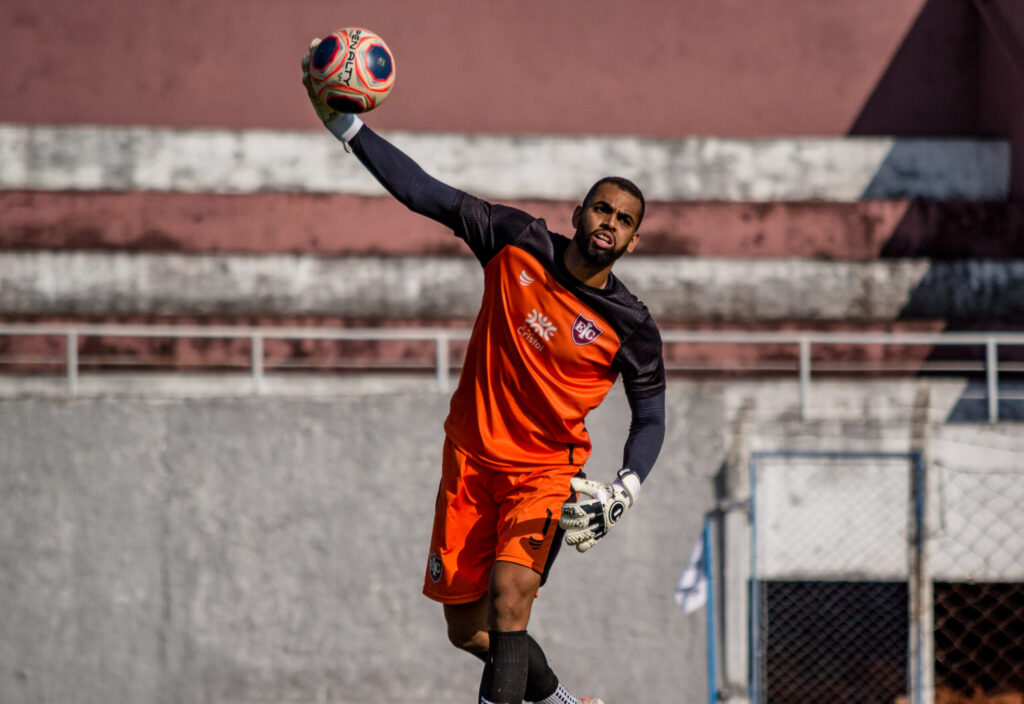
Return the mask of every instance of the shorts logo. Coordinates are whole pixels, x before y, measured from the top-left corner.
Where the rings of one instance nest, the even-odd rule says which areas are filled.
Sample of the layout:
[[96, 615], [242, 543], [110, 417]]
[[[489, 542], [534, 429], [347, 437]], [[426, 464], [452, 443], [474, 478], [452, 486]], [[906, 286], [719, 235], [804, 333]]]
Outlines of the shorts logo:
[[573, 325], [572, 334], [572, 338], [575, 344], [580, 345], [586, 345], [591, 343], [603, 334], [604, 330], [598, 328], [594, 322], [579, 313]]
[[553, 521], [553, 514], [550, 508], [546, 510], [547, 516], [541, 532], [541, 537], [539, 538], [532, 536], [528, 538], [528, 543], [531, 549], [538, 550], [544, 545], [544, 540]]
[[443, 564], [441, 559], [437, 554], [432, 552], [429, 556], [428, 563], [428, 574], [433, 583], [438, 583], [442, 577], [443, 571]]

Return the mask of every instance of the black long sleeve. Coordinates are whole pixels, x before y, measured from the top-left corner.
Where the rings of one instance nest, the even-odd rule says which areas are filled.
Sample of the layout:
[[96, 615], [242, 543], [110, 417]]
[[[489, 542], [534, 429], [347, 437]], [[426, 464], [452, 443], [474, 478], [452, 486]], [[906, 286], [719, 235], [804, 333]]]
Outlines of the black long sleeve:
[[448, 225], [458, 192], [455, 188], [447, 185], [426, 173], [419, 165], [403, 152], [371, 130], [368, 126], [363, 125], [349, 143], [353, 151], [360, 161], [391, 195], [411, 210], [442, 223]]
[[629, 431], [624, 450], [623, 466], [633, 470], [643, 481], [654, 466], [663, 444], [666, 426], [665, 401], [666, 393], [663, 391], [656, 395], [636, 400], [630, 399], [630, 405], [632, 416]]

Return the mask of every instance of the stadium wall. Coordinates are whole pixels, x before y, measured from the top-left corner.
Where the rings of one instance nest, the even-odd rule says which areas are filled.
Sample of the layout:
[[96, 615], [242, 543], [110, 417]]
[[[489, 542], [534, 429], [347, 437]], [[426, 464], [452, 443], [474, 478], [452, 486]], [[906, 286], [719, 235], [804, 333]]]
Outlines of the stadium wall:
[[[447, 397], [434, 393], [387, 393], [355, 396], [175, 399], [103, 396], [58, 401], [27, 397], [0, 399], [0, 580], [5, 596], [0, 621], [0, 700], [10, 704], [44, 701], [228, 704], [310, 701], [360, 704], [395, 698], [418, 704], [464, 699], [475, 691], [480, 664], [447, 645], [440, 609], [420, 595]], [[960, 382], [817, 383], [801, 422], [796, 383], [671, 382], [669, 393], [669, 429], [664, 452], [635, 513], [594, 551], [583, 556], [566, 549], [535, 606], [533, 631], [545, 645], [553, 665], [572, 688], [616, 702], [707, 702], [704, 613], [684, 614], [673, 602], [674, 587], [709, 510], [743, 453], [766, 450], [923, 452], [934, 465], [965, 462], [979, 471], [1024, 452], [1013, 426], [950, 424], [964, 389]], [[617, 468], [629, 410], [618, 387], [588, 423], [596, 448], [588, 471], [597, 478]], [[728, 681], [741, 685], [742, 627], [730, 619]], [[742, 487], [733, 483], [728, 498], [743, 498]]]
[[[623, 276], [669, 326], [767, 328], [1020, 329], [1024, 176], [1024, 12], [1010, 0], [864, 0], [854, 3], [567, 0], [525, 0], [503, 7], [466, 0], [426, 5], [380, 0], [353, 17], [334, 3], [229, 2], [43, 0], [0, 7], [0, 319], [420, 325], [471, 316], [480, 276], [460, 242], [382, 195], [316, 122], [298, 84], [298, 59], [310, 37], [343, 24], [363, 24], [383, 34], [397, 54], [399, 83], [388, 103], [366, 119], [444, 177], [537, 214], [564, 233], [581, 184], [560, 177], [623, 169], [655, 189], [640, 251]], [[0, 588], [0, 701], [191, 702], [346, 701], [459, 699], [475, 689], [478, 666], [445, 644], [439, 612], [417, 595], [445, 401], [434, 394], [308, 400], [210, 398], [209, 381], [193, 400], [94, 398], [46, 401], [21, 390], [0, 403]], [[669, 444], [642, 511], [595, 555], [566, 554], [537, 606], [538, 626], [560, 673], [610, 701], [706, 701], [702, 617], [674, 611], [670, 590], [713, 500], [712, 478], [732, 451], [741, 408], [765, 408], [763, 445], [774, 449], [909, 449], [903, 416], [912, 394], [902, 384], [848, 385], [815, 396], [830, 424], [801, 425], [794, 387], [674, 382]], [[615, 400], [591, 425], [602, 442], [593, 467], [614, 467], [625, 404]], [[1019, 428], [957, 427], [957, 444], [982, 462]], [[216, 346], [159, 343], [132, 360], [215, 361], [230, 356]], [[41, 342], [19, 343], [0, 339], [2, 360], [36, 359]], [[942, 391], [931, 422], [950, 420], [963, 388]], [[111, 340], [83, 341], [82, 362], [115, 356]], [[620, 585], [638, 583], [642, 598], [624, 607]], [[601, 605], [599, 617], [583, 608], [580, 585]], [[42, 356], [64, 360], [59, 339]], [[623, 667], [619, 650], [639, 656]]]
[[[642, 297], [656, 299], [662, 325], [847, 326], [864, 329], [1016, 329], [1019, 325], [1021, 226], [1021, 139], [1024, 84], [1016, 58], [1024, 25], [1020, 9], [1006, 0], [871, 0], [850, 5], [784, 0], [757, 3], [646, 2], [627, 11], [612, 1], [520, 2], [512, 12], [460, 0], [427, 11], [397, 0], [386, 0], [341, 18], [333, 4], [316, 1], [297, 13], [276, 3], [110, 2], [99, 10], [63, 0], [3, 9], [6, 31], [0, 54], [6, 68], [0, 82], [0, 320], [143, 320], [289, 323], [300, 317], [335, 324], [400, 324], [416, 314], [463, 323], [470, 299], [452, 299], [471, 283], [435, 289], [433, 277], [469, 254], [443, 229], [395, 204], [316, 123], [298, 83], [298, 58], [311, 36], [353, 21], [383, 33], [397, 54], [398, 85], [386, 104], [366, 118], [440, 178], [533, 212], [565, 234], [573, 205], [591, 180], [612, 170], [634, 177], [652, 196], [638, 254], [644, 274], [626, 279]], [[353, 268], [402, 285], [376, 296], [329, 295], [311, 307], [306, 299], [347, 286]], [[39, 62], [36, 56], [59, 34], [74, 62]], [[179, 293], [206, 291], [209, 302], [184, 301]], [[19, 358], [19, 342], [1, 340], [3, 351]]]
[[[0, 400], [0, 523], [0, 579], [5, 597], [0, 617], [0, 697], [5, 704], [36, 702], [246, 704], [292, 701], [358, 704], [394, 700], [423, 704], [471, 699], [478, 685], [480, 664], [447, 644], [440, 606], [420, 595], [437, 481], [447, 397], [435, 393], [302, 399], [141, 400], [102, 398], [68, 402], [21, 399]], [[674, 606], [673, 590], [711, 499], [709, 478], [721, 454], [719, 399], [675, 392], [670, 404], [674, 422], [658, 479], [644, 499], [646, 517], [625, 526], [598, 551], [581, 556], [567, 547], [535, 606], [533, 631], [570, 687], [614, 701], [705, 701], [703, 615], [687, 615]], [[589, 424], [600, 450], [592, 465], [594, 477], [614, 471], [628, 424], [628, 409], [619, 389]]]
[[[844, 326], [864, 329], [1014, 329], [1019, 326], [1021, 228], [1019, 149], [1024, 88], [1013, 56], [1021, 24], [1019, 8], [1003, 0], [967, 3], [956, 0], [871, 0], [853, 6], [777, 0], [753, 5], [652, 1], [625, 13], [613, 2], [518, 3], [514, 14], [460, 0], [426, 12], [395, 0], [362, 9], [358, 22], [384, 33], [398, 56], [399, 83], [391, 99], [366, 119], [439, 176], [457, 185], [529, 210], [565, 234], [572, 207], [589, 181], [611, 170], [633, 176], [652, 196], [638, 252], [640, 277], [624, 277], [641, 298], [655, 300], [662, 325]], [[0, 320], [45, 320], [230, 322], [400, 324], [416, 314], [463, 324], [473, 298], [456, 298], [475, 284], [449, 279], [438, 288], [433, 276], [457, 269], [476, 281], [467, 250], [447, 232], [393, 202], [317, 124], [297, 83], [297, 60], [310, 36], [342, 22], [335, 6], [317, 1], [297, 14], [267, 0], [236, 6], [192, 2], [106, 3], [99, 15], [66, 0], [48, 0], [7, 12], [0, 98]], [[39, 65], [36, 49], [61, 32], [76, 61]], [[369, 297], [352, 270], [397, 284]], [[250, 81], [238, 81], [228, 61], [242, 55]], [[20, 341], [0, 340], [4, 352], [21, 359]]]
[[[78, 127], [113, 129], [113, 153], [140, 132], [158, 136], [168, 130], [217, 130], [274, 137], [300, 131], [324, 137], [298, 85], [298, 59], [310, 37], [353, 21], [384, 34], [398, 56], [399, 84], [387, 103], [367, 120], [383, 131], [454, 137], [471, 148], [454, 152], [455, 161], [477, 159], [485, 184], [503, 177], [493, 168], [486, 138], [553, 138], [579, 147], [594, 137], [623, 142], [600, 159], [603, 169], [617, 170], [637, 139], [777, 140], [790, 148], [804, 139], [877, 137], [999, 139], [1011, 145], [1008, 201], [1020, 202], [1024, 88], [1019, 59], [1024, 16], [1010, 0], [868, 0], [852, 4], [773, 0], [755, 4], [649, 1], [627, 11], [611, 0], [550, 3], [528, 0], [503, 11], [460, 0], [427, 11], [398, 0], [383, 0], [340, 17], [337, 5], [317, 0], [298, 13], [270, 0], [245, 3], [109, 2], [97, 9], [64, 0], [4, 8], [5, 41], [0, 46], [0, 122], [65, 130], [64, 152], [48, 164], [54, 172], [74, 164]], [[30, 179], [5, 182], [0, 195], [0, 246], [328, 252], [389, 248], [425, 226], [403, 219], [378, 197], [349, 194], [328, 199], [279, 182], [259, 182], [245, 198], [221, 198], [202, 188], [184, 198], [121, 181], [117, 168], [97, 171], [88, 200], [63, 190], [49, 191]], [[782, 256], [872, 256], [889, 238], [904, 256], [944, 256], [922, 229], [914, 194], [860, 194], [853, 207], [821, 194], [799, 207], [757, 207], [758, 199], [739, 191], [723, 204], [707, 189], [693, 192], [686, 203], [671, 199], [654, 234], [675, 242], [674, 253], [770, 256], [780, 253], [779, 233], [789, 233]], [[981, 202], [948, 203], [962, 253], [965, 241], [1000, 258], [1020, 251], [1005, 235], [1019, 232], [1020, 209], [991, 194]], [[206, 163], [180, 167], [198, 176], [230, 172], [232, 153], [205, 150]], [[302, 153], [266, 152], [307, 176], [328, 177]], [[57, 37], [74, 61], [38, 62], [39, 49]], [[855, 172], [859, 163], [855, 146], [831, 160], [837, 173]], [[142, 153], [157, 170], [175, 167], [175, 154]], [[334, 225], [354, 210], [363, 224], [352, 233]], [[527, 193], [504, 196], [530, 206]]]

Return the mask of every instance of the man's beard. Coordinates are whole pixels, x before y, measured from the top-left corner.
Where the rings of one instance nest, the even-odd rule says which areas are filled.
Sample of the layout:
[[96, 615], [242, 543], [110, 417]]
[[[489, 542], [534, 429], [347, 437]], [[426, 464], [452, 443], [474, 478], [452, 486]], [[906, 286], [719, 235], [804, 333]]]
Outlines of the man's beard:
[[612, 264], [626, 253], [627, 249], [627, 245], [617, 249], [614, 247], [606, 249], [602, 249], [595, 246], [593, 242], [593, 238], [589, 237], [578, 231], [572, 239], [578, 251], [585, 262], [590, 265], [600, 268], [604, 268]]

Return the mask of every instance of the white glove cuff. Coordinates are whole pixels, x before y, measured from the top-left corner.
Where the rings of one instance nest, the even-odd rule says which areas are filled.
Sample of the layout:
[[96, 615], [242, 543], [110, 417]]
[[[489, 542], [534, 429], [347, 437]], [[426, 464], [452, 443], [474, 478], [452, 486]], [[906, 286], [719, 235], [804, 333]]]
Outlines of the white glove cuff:
[[641, 483], [637, 474], [631, 470], [627, 469], [622, 469], [618, 474], [618, 478], [613, 481], [613, 485], [624, 491], [630, 499], [630, 508], [637, 501], [640, 491]]
[[358, 132], [364, 124], [358, 116], [350, 113], [341, 113], [324, 123], [327, 128], [338, 140], [348, 143]]

